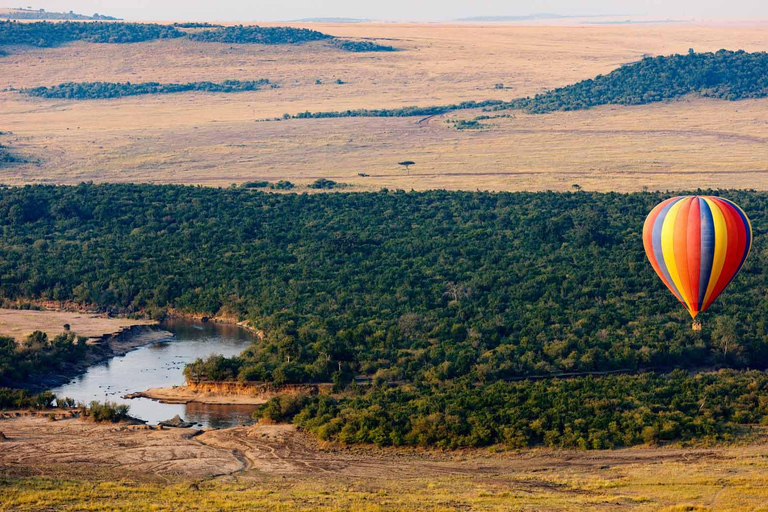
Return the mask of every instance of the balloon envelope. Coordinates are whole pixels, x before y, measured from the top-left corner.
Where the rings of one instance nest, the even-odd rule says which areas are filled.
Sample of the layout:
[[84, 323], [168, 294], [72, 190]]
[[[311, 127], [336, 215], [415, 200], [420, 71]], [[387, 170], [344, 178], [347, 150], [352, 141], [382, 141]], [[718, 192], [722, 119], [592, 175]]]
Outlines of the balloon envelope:
[[734, 203], [724, 198], [708, 196], [682, 196], [669, 199], [656, 206], [647, 217], [643, 231], [643, 242], [648, 259], [661, 280], [687, 309], [694, 319], [698, 313], [705, 311], [736, 275], [746, 259], [752, 244], [752, 230], [750, 222], [745, 213]]

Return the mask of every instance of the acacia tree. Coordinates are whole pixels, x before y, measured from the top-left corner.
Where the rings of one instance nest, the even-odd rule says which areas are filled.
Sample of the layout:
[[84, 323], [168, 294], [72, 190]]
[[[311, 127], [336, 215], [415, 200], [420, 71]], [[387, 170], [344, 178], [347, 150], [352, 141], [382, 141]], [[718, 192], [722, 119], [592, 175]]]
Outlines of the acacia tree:
[[409, 172], [409, 168], [411, 165], [415, 165], [415, 162], [413, 161], [400, 161], [402, 162], [398, 162], [398, 164], [405, 167], [406, 169], [407, 175]]

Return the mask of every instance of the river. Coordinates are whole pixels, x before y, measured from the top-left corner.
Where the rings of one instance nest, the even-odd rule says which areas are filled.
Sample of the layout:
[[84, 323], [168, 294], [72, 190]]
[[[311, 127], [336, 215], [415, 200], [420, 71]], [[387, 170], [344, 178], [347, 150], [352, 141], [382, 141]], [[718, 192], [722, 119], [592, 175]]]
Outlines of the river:
[[256, 406], [246, 405], [166, 404], [143, 398], [125, 400], [121, 396], [155, 387], [168, 387], [184, 384], [183, 370], [186, 364], [211, 354], [237, 355], [250, 345], [253, 338], [249, 332], [237, 326], [224, 324], [172, 320], [162, 323], [159, 327], [172, 333], [174, 337], [140, 347], [126, 354], [90, 367], [86, 372], [64, 385], [51, 390], [59, 397], [70, 397], [79, 402], [89, 403], [94, 400], [107, 401], [130, 405], [130, 415], [151, 424], [172, 418], [177, 414], [183, 419], [206, 428], [224, 428], [250, 423], [250, 417]]

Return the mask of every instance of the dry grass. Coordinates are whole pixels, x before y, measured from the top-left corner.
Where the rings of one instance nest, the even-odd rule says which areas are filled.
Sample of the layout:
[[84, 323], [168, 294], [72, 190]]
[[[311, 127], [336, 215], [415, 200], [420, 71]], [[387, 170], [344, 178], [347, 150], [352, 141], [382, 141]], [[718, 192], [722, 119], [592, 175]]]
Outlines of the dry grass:
[[0, 419], [0, 427], [8, 439], [0, 447], [0, 510], [371, 510], [445, 511], [450, 510], [677, 510], [765, 510], [768, 495], [768, 448], [761, 430], [744, 446], [701, 448], [651, 447], [592, 452], [541, 450], [501, 453], [488, 450], [470, 450], [454, 452], [360, 448], [352, 450], [321, 446], [288, 426], [258, 426], [216, 431], [189, 438], [187, 429], [147, 430], [139, 426], [101, 425], [70, 418], [51, 422], [43, 417]]
[[[268, 78], [282, 87], [242, 94], [179, 94], [81, 102], [27, 98], [13, 91], [0, 92], [0, 131], [13, 131], [9, 141], [37, 163], [3, 168], [3, 183], [75, 183], [85, 181], [197, 183], [220, 185], [259, 179], [288, 179], [302, 185], [322, 176], [353, 184], [359, 190], [385, 187], [511, 190], [568, 189], [575, 182], [588, 189], [623, 190], [711, 187], [768, 188], [765, 141], [768, 134], [767, 101], [724, 102], [700, 100], [632, 108], [604, 108], [581, 112], [497, 119], [486, 131], [455, 131], [442, 116], [420, 123], [418, 119], [339, 119], [260, 122], [256, 120], [297, 112], [442, 104], [474, 99], [509, 99], [588, 78], [649, 54], [741, 48], [751, 51], [768, 49], [765, 25], [521, 26], [354, 24], [310, 26], [338, 36], [372, 37], [405, 50], [397, 53], [361, 54], [343, 52], [318, 43], [292, 47], [216, 44], [174, 40], [125, 45], [74, 44], [52, 49], [18, 49], [4, 60], [0, 86], [18, 88], [72, 81], [184, 81]], [[418, 162], [408, 177], [395, 163], [404, 158]], [[493, 88], [503, 82], [505, 91]], [[348, 83], [335, 85], [337, 77]]]
[[117, 332], [126, 327], [133, 325], [147, 325], [156, 323], [151, 321], [111, 318], [101, 315], [83, 313], [48, 311], [0, 309], [0, 336], [8, 336], [21, 340], [34, 331], [44, 331], [51, 338], [64, 332], [63, 324], [69, 324], [72, 331], [87, 338], [96, 337]]

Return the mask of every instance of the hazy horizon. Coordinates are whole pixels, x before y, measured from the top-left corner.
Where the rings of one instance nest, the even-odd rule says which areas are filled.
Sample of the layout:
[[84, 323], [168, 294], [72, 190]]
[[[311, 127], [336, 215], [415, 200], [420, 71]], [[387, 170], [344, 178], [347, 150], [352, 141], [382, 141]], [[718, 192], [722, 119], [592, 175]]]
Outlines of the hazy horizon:
[[366, 4], [349, 0], [264, 0], [257, 2], [248, 2], [241, 0], [223, 0], [216, 2], [168, 0], [164, 1], [135, 0], [131, 2], [123, 0], [45, 0], [29, 4], [0, 4], [8, 8], [19, 7], [88, 14], [99, 13], [134, 20], [171, 20], [262, 21], [284, 21], [311, 18], [354, 18], [380, 20], [446, 21], [469, 17], [498, 16], [525, 16], [542, 13], [548, 13], [566, 16], [648, 16], [663, 19], [735, 19], [768, 18], [768, 4], [755, 0], [736, 0], [729, 2], [713, 0], [681, 0], [666, 2], [659, 0], [646, 0], [615, 2], [608, 0], [582, 0], [576, 5], [568, 0], [532, 0], [519, 6], [498, 0], [478, 0], [471, 5], [457, 0], [424, 0], [419, 2], [396, 0], [380, 4]]

